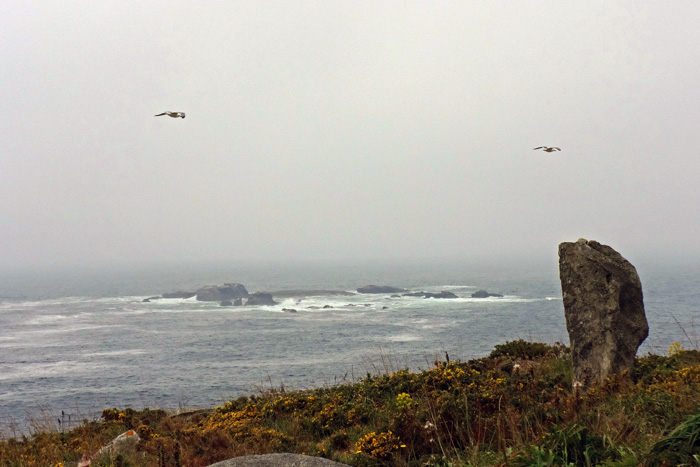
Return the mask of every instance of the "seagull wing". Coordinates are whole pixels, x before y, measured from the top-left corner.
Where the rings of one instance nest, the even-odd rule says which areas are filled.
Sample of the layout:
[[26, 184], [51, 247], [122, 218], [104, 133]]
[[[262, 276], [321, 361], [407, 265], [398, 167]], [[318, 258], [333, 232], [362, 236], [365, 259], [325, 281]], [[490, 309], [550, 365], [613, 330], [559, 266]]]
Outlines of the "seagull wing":
[[542, 146], [540, 147], [535, 148], [532, 150], [542, 149], [546, 148]]
[[166, 112], [163, 113], [155, 115], [156, 116], [161, 116], [166, 115]]

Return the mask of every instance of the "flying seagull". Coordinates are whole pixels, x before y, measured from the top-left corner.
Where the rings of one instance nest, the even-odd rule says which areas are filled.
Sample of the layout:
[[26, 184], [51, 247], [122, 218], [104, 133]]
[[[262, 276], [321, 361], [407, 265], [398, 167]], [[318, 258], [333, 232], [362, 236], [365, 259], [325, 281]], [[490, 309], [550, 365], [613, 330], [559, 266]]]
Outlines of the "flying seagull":
[[177, 112], [167, 111], [160, 114], [155, 115], [156, 117], [166, 115], [173, 118], [185, 118], [185, 113], [183, 112]]
[[[561, 151], [561, 149], [557, 147], [552, 147], [542, 146], [532, 149], [535, 150], [542, 149], [543, 151], [548, 152]], [[184, 116], [183, 117], [184, 119]]]

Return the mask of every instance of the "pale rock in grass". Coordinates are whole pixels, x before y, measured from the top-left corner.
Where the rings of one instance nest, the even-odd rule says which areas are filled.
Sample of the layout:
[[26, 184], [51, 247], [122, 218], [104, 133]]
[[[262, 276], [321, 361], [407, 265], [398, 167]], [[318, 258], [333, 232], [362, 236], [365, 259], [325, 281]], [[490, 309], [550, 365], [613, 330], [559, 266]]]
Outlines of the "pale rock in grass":
[[127, 449], [133, 449], [140, 440], [139, 435], [133, 430], [128, 430], [115, 438], [108, 444], [103, 447], [97, 452], [96, 456], [100, 456], [106, 453], [112, 455], [116, 453], [122, 452]]
[[347, 465], [323, 458], [291, 453], [273, 453], [275, 454], [251, 455], [238, 457], [211, 464], [207, 467], [341, 467]]

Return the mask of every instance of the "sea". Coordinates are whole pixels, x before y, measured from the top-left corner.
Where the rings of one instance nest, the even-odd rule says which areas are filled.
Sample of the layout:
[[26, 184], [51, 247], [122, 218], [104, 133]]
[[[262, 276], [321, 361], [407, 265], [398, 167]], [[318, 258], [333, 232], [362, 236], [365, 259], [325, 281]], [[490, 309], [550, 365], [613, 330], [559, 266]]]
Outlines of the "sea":
[[[433, 367], [435, 360], [466, 360], [487, 356], [497, 344], [519, 339], [548, 343], [568, 343], [556, 257], [548, 261], [518, 263], [479, 261], [372, 262], [211, 264], [0, 271], [0, 436], [7, 437], [48, 429], [62, 429], [98, 418], [104, 408], [185, 410], [214, 407], [234, 398], [274, 390], [300, 390], [354, 382], [370, 374], [388, 373], [405, 368], [417, 371]], [[700, 336], [696, 321], [700, 311], [700, 264], [649, 262], [635, 265], [642, 281], [650, 334], [638, 351], [665, 355], [674, 341], [689, 349], [698, 347]], [[218, 302], [198, 302], [195, 298], [143, 300], [160, 294], [226, 283], [242, 283], [249, 292], [295, 290], [339, 290], [353, 294], [282, 295], [275, 306], [222, 307]], [[356, 293], [357, 288], [372, 283], [428, 292], [452, 291], [459, 298], [443, 299]], [[504, 296], [472, 299], [471, 294], [480, 289]]]

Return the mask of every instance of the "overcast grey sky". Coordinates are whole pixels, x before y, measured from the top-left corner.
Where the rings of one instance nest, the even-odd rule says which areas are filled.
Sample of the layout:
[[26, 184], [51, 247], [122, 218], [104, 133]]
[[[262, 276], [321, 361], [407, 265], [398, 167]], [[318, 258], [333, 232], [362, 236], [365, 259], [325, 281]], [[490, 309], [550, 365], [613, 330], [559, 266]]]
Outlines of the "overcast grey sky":
[[[587, 237], [609, 244], [625, 255], [700, 256], [700, 1], [451, 1], [182, 1], [0, 1], [0, 257], [6, 267], [202, 260], [390, 259], [489, 256], [556, 256], [557, 243]], [[166, 110], [187, 112], [185, 120], [153, 116]], [[562, 147], [562, 152], [532, 151], [542, 145]]]

